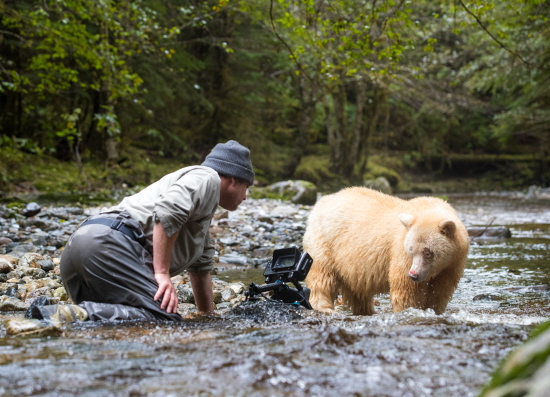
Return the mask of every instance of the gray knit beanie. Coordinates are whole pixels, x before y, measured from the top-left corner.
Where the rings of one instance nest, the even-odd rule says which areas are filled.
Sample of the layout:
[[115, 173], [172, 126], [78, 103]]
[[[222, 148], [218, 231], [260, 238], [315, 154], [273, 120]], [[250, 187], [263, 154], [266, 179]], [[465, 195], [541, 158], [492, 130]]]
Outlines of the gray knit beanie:
[[212, 168], [219, 173], [226, 176], [235, 177], [245, 181], [250, 185], [253, 185], [254, 179], [254, 174], [250, 156], [250, 150], [233, 140], [231, 140], [225, 143], [218, 143], [207, 156], [205, 160], [201, 165]]

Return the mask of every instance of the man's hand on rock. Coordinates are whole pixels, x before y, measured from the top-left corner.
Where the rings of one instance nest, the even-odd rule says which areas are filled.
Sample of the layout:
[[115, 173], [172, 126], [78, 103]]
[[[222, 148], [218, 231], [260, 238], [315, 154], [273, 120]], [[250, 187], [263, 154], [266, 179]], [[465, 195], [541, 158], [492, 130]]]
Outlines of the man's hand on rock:
[[161, 304], [160, 308], [164, 310], [168, 313], [177, 313], [178, 305], [178, 298], [176, 290], [174, 286], [168, 273], [155, 273], [154, 277], [155, 277], [159, 287], [154, 297], [154, 301], [161, 299]]

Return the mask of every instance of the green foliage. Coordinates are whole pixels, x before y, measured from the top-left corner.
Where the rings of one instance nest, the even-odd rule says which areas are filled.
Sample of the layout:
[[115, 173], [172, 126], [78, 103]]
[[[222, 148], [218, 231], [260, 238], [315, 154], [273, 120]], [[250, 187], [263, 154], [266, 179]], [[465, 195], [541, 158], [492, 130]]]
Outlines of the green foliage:
[[[452, 168], [453, 154], [510, 154], [536, 153], [541, 163], [540, 170], [529, 165], [519, 167], [515, 181], [503, 179], [502, 184], [517, 184], [520, 180], [547, 184], [547, 158], [550, 151], [550, 91], [548, 79], [550, 1], [540, 0], [465, 0], [440, 2], [391, 0], [380, 2], [343, 0], [320, 2], [310, 0], [228, 1], [143, 0], [128, 2], [85, 0], [27, 1], [0, 3], [0, 149], [55, 157], [75, 162], [82, 181], [68, 184], [67, 189], [91, 187], [95, 180], [121, 181], [138, 185], [140, 178], [133, 171], [148, 159], [175, 164], [199, 163], [215, 143], [233, 138], [250, 147], [260, 184], [293, 177], [314, 181], [339, 180], [343, 183], [359, 183], [363, 176], [387, 175], [394, 185], [399, 178], [390, 171], [422, 166], [439, 172]], [[0, 175], [4, 188], [19, 177], [2, 161]], [[86, 165], [103, 163], [103, 170], [97, 175]], [[385, 158], [400, 158], [399, 164], [385, 164]], [[399, 153], [369, 161], [379, 153]], [[141, 162], [132, 155], [141, 152]]]
[[401, 181], [400, 175], [394, 170], [375, 163], [372, 161], [370, 159], [367, 168], [367, 173], [363, 174], [363, 179], [375, 179], [379, 177], [384, 177], [390, 184], [394, 188], [398, 186]]
[[330, 162], [328, 156], [311, 155], [303, 157], [294, 174], [294, 178], [314, 182], [312, 183], [318, 184], [328, 179], [335, 179], [339, 177], [330, 170]]
[[[536, 327], [531, 334], [528, 341], [514, 350], [501, 364], [499, 368], [494, 372], [491, 381], [484, 388], [479, 396], [502, 395], [525, 395], [527, 388], [524, 386], [531, 384], [533, 375], [547, 363], [550, 352], [550, 346], [548, 343], [548, 334], [550, 326], [550, 320]], [[494, 394], [497, 389], [503, 387], [500, 393]], [[526, 385], [519, 383], [523, 380], [527, 380]], [[502, 393], [508, 385], [508, 393]], [[514, 385], [518, 386], [516, 389]]]

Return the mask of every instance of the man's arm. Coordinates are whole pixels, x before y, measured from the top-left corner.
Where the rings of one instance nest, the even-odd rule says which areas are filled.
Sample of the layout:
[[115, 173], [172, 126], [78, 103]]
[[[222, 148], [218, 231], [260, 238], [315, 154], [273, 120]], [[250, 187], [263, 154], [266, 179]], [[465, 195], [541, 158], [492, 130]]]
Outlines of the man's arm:
[[159, 287], [154, 297], [154, 301], [161, 299], [161, 309], [166, 309], [166, 313], [177, 313], [178, 303], [177, 293], [172, 283], [169, 272], [173, 249], [178, 233], [168, 237], [161, 223], [156, 221], [153, 231], [153, 259], [154, 275]]
[[213, 293], [213, 289], [210, 272], [205, 270], [204, 272], [194, 273], [189, 273], [191, 284], [192, 287], [196, 305], [199, 312], [214, 312]]

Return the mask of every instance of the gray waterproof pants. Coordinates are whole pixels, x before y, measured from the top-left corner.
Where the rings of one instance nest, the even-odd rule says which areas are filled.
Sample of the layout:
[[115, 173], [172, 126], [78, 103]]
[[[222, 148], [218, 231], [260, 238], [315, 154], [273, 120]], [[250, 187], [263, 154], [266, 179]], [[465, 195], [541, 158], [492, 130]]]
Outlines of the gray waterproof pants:
[[158, 288], [153, 269], [152, 256], [144, 247], [145, 242], [139, 223], [129, 217], [128, 213], [107, 213], [91, 217], [90, 220], [99, 218], [118, 219], [129, 229], [134, 230], [137, 238], [132, 238], [120, 231], [102, 224], [83, 224], [71, 237], [62, 254], [60, 266], [60, 273], [65, 287], [72, 300], [88, 312], [88, 320], [155, 320], [184, 321], [180, 314], [169, 314], [160, 308], [160, 301], [154, 301], [153, 298]]

